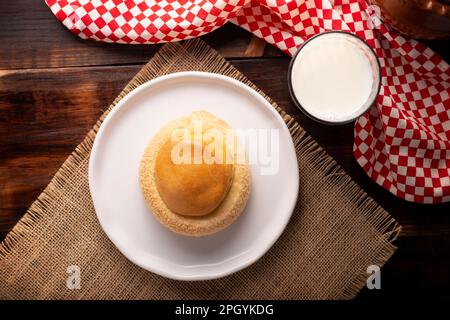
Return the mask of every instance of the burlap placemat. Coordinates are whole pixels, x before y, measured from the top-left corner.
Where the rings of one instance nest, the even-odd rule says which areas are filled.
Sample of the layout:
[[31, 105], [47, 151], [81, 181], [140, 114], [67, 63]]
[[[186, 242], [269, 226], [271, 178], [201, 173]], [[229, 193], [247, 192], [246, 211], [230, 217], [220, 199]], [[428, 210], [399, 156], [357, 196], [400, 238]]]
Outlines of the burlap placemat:
[[[199, 39], [181, 43], [166, 44], [131, 81], [60, 169], [51, 182], [0, 246], [0, 298], [35, 299], [103, 299], [107, 298], [134, 299], [342, 299], [354, 297], [366, 283], [368, 265], [382, 266], [397, 249], [391, 243], [400, 231], [400, 226], [376, 203], [356, 185], [336, 163], [290, 116], [285, 113], [237, 70], [206, 44]], [[155, 77], [174, 72], [194, 70], [218, 73], [238, 79], [257, 90], [270, 101], [281, 114], [290, 130], [296, 147], [300, 176], [300, 188], [297, 206], [284, 233], [271, 250], [255, 264], [237, 273], [218, 280], [195, 282], [184, 282], [169, 280], [142, 269], [129, 262], [114, 246], [102, 231], [96, 217], [88, 187], [88, 160], [93, 141], [101, 121], [117, 102], [133, 89]], [[72, 265], [79, 266], [81, 271], [81, 289], [67, 289], [67, 268]]]

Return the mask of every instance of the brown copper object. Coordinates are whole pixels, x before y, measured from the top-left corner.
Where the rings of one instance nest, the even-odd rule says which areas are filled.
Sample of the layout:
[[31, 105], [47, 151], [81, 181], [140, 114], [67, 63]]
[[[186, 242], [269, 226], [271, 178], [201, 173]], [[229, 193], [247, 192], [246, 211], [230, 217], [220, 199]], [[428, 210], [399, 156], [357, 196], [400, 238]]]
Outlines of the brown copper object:
[[428, 39], [437, 39], [450, 38], [450, 0], [369, 0], [368, 2], [380, 7], [381, 15], [381, 19], [402, 33], [406, 34], [415, 38]]

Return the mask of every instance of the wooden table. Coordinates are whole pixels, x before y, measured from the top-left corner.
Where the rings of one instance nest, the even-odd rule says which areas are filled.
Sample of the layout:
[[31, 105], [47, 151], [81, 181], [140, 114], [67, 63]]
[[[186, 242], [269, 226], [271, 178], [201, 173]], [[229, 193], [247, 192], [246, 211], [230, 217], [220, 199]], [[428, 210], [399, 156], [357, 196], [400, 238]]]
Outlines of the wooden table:
[[[0, 1], [0, 241], [6, 235], [48, 183], [59, 167], [125, 85], [159, 48], [155, 45], [115, 45], [81, 40], [73, 35], [60, 24], [46, 6], [43, 0]], [[203, 38], [272, 98], [285, 110], [296, 118], [299, 122], [338, 162], [358, 184], [402, 224], [403, 231], [397, 242], [399, 249], [382, 270], [382, 290], [363, 290], [357, 299], [392, 299], [408, 297], [450, 298], [450, 203], [439, 205], [420, 205], [400, 200], [377, 185], [367, 177], [352, 156], [353, 126], [326, 126], [313, 122], [300, 113], [290, 100], [286, 80], [289, 57], [233, 25], [227, 25]], [[449, 62], [450, 53], [444, 49], [449, 43], [435, 41], [428, 43]]]

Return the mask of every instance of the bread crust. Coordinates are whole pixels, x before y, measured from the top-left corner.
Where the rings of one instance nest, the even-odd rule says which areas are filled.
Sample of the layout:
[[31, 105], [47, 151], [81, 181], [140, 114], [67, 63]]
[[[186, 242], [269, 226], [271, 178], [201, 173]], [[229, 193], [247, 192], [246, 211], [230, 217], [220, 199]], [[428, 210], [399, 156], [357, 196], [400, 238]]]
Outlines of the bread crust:
[[[228, 193], [218, 207], [212, 212], [204, 216], [182, 216], [171, 211], [164, 203], [158, 191], [155, 178], [155, 166], [156, 158], [161, 147], [170, 136], [175, 129], [184, 127], [191, 121], [191, 116], [187, 116], [173, 121], [163, 127], [151, 140], [146, 148], [140, 164], [139, 173], [140, 184], [144, 198], [152, 213], [160, 223], [169, 229], [179, 234], [197, 237], [212, 234], [224, 229], [234, 222], [244, 209], [247, 203], [250, 194], [251, 186], [251, 182], [250, 169], [248, 163], [243, 164], [239, 163], [233, 164], [234, 168], [234, 174], [232, 183]], [[208, 121], [220, 122], [229, 129], [228, 124], [207, 112], [199, 111], [194, 114]], [[234, 158], [237, 159], [237, 153]], [[241, 150], [238, 146], [237, 150]]]

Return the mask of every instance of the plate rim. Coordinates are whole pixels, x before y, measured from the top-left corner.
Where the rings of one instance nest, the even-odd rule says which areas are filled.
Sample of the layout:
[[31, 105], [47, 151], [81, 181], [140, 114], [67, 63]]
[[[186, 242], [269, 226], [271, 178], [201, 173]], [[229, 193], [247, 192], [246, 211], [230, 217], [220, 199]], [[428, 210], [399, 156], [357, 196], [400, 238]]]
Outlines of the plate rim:
[[[293, 213], [298, 200], [299, 184], [299, 174], [298, 161], [292, 137], [288, 128], [282, 117], [269, 101], [254, 89], [240, 81], [230, 77], [221, 74], [198, 71], [184, 71], [167, 74], [150, 80], [145, 83], [138, 86], [123, 97], [106, 116], [103, 120], [96, 134], [90, 153], [88, 167], [88, 175], [89, 189], [95, 212], [101, 228], [108, 238], [120, 252], [123, 255], [132, 263], [146, 270], [167, 278], [175, 280], [188, 281], [196, 281], [218, 279], [234, 273], [246, 268], [260, 259], [268, 252], [283, 233]], [[163, 82], [183, 77], [207, 78], [226, 82], [231, 85], [239, 87], [255, 98], [271, 113], [287, 134], [290, 139], [287, 144], [290, 150], [289, 157], [293, 156], [295, 165], [296, 176], [294, 190], [295, 198], [289, 207], [288, 214], [284, 216], [284, 221], [282, 221], [282, 227], [275, 231], [269, 241], [259, 251], [252, 250], [248, 250], [233, 267], [220, 271], [189, 275], [170, 272], [166, 272], [163, 268], [153, 267], [136, 259], [133, 255], [129, 255], [112, 233], [105, 228], [105, 223], [98, 212], [94, 194], [96, 193], [94, 179], [94, 168], [98, 151], [105, 129], [119, 111], [126, 106], [127, 102], [135, 96], [149, 88]]]

